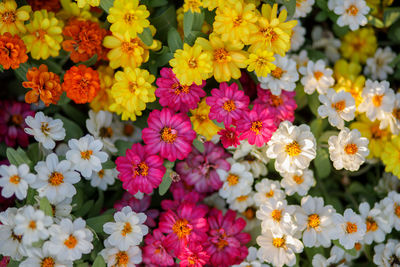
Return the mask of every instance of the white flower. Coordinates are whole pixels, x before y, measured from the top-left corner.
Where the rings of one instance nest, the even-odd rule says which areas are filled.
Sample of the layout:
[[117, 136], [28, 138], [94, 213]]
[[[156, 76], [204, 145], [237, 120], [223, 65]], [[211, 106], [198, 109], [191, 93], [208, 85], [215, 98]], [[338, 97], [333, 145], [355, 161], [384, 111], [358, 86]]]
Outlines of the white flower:
[[279, 173], [294, 172], [298, 169], [303, 169], [307, 168], [316, 155], [316, 142], [315, 138], [311, 132], [310, 127], [304, 124], [297, 126], [292, 125], [290, 121], [285, 121], [280, 123], [279, 127], [272, 136], [268, 144], [267, 156], [270, 158], [275, 158], [275, 168]]
[[54, 152], [46, 157], [46, 161], [39, 161], [35, 167], [35, 171], [38, 173], [36, 181], [32, 185], [32, 187], [37, 189], [40, 197], [47, 197], [50, 202], [53, 203], [59, 202], [67, 198], [72, 198], [76, 193], [76, 188], [72, 185], [80, 181], [80, 175], [76, 172], [72, 170], [71, 166], [71, 162], [65, 160], [59, 161], [57, 156]]
[[388, 223], [388, 227], [393, 227], [398, 231], [400, 231], [400, 194], [394, 191], [391, 191], [386, 198], [382, 199], [379, 206], [381, 207], [384, 218], [387, 219]]
[[285, 193], [290, 196], [294, 194], [294, 193], [298, 193], [301, 197], [307, 194], [309, 190], [312, 186], [315, 186], [316, 182], [314, 178], [313, 171], [309, 169], [305, 169], [303, 170], [298, 170], [293, 173], [286, 173], [282, 174], [283, 178], [280, 183], [281, 183], [281, 186], [285, 189]]
[[204, 198], [203, 201], [206, 205], [214, 207], [218, 209], [219, 210], [226, 211], [226, 207], [225, 209], [226, 204], [226, 200], [221, 197], [220, 196], [218, 192], [216, 192]]
[[249, 247], [248, 250], [248, 255], [244, 261], [240, 264], [238, 265], [234, 265], [231, 267], [268, 267], [269, 265], [262, 263], [257, 257], [257, 248], [253, 247]]
[[388, 193], [391, 191], [400, 191], [400, 179], [396, 176], [391, 173], [386, 172], [385, 171], [380, 179], [379, 178], [378, 185], [374, 187], [374, 190], [379, 193]]
[[257, 193], [254, 194], [254, 199], [256, 206], [260, 206], [265, 203], [269, 201], [270, 199], [283, 200], [285, 197], [284, 193], [281, 189], [278, 181], [275, 181], [265, 178], [255, 185], [255, 188], [257, 192]]
[[351, 130], [345, 127], [343, 130], [341, 130], [338, 136], [333, 135], [329, 137], [328, 141], [330, 158], [332, 161], [334, 166], [336, 170], [344, 169], [352, 171], [356, 171], [359, 169], [360, 165], [364, 163], [365, 157], [369, 155], [368, 145], [369, 141], [366, 137], [361, 137], [361, 133], [356, 129]]
[[15, 216], [17, 213], [17, 208], [9, 208], [5, 211], [0, 213], [0, 254], [4, 256], [9, 256], [15, 260], [21, 260], [25, 254], [24, 250], [24, 246], [22, 243], [22, 236], [15, 234], [14, 229], [16, 225], [15, 220]]
[[14, 165], [7, 166], [2, 164], [0, 167], [0, 187], [2, 187], [1, 193], [4, 198], [10, 198], [14, 193], [18, 199], [21, 200], [26, 198], [28, 189], [28, 184], [32, 184], [35, 181], [36, 177], [33, 173], [32, 175], [27, 164], [22, 164], [17, 167]]
[[22, 267], [48, 267], [52, 266], [57, 267], [72, 267], [74, 262], [70, 261], [62, 261], [58, 260], [56, 256], [47, 248], [46, 250], [44, 249], [34, 249], [32, 255], [27, 258], [22, 262], [21, 262], [19, 266]]
[[295, 206], [287, 205], [287, 200], [279, 200], [271, 199], [270, 201], [265, 203], [261, 205], [259, 209], [256, 213], [257, 218], [263, 222], [261, 223], [262, 229], [262, 233], [270, 229], [274, 231], [275, 230], [279, 230], [285, 233], [292, 233], [297, 227], [292, 219], [291, 215], [294, 214]]
[[315, 1], [313, 0], [304, 0], [302, 1], [296, 1], [296, 6], [295, 13], [293, 16], [293, 18], [297, 18], [306, 17], [311, 11]]
[[398, 240], [390, 239], [389, 239], [386, 244], [380, 244], [375, 246], [374, 249], [375, 254], [373, 258], [373, 261], [377, 266], [386, 267], [398, 266], [398, 264], [394, 264], [395, 262], [398, 263], [400, 260], [400, 244]]
[[144, 213], [139, 213], [133, 212], [129, 206], [125, 206], [121, 211], [114, 213], [114, 218], [115, 222], [108, 222], [104, 224], [103, 228], [105, 233], [110, 235], [107, 239], [110, 245], [114, 246], [121, 250], [127, 250], [131, 246], [139, 245], [143, 238], [148, 232], [148, 227], [144, 223], [147, 217]]
[[237, 163], [232, 164], [229, 173], [221, 169], [217, 169], [217, 172], [223, 184], [219, 191], [220, 196], [226, 199], [232, 199], [250, 193], [253, 182], [253, 176], [250, 172], [246, 171], [245, 165]]
[[343, 91], [337, 92], [334, 89], [330, 88], [325, 95], [319, 95], [319, 99], [322, 104], [318, 109], [318, 114], [323, 118], [328, 117], [328, 120], [331, 125], [340, 129], [344, 129], [344, 121], [350, 121], [354, 119], [355, 115], [356, 108], [355, 101], [352, 95], [348, 92]]
[[253, 196], [255, 194], [252, 192], [248, 193], [250, 194], [242, 195], [232, 199], [228, 199], [229, 208], [233, 210], [235, 210], [239, 212], [244, 212], [246, 209], [254, 204], [254, 200]]
[[335, 35], [330, 31], [326, 29], [324, 29], [320, 26], [315, 26], [312, 31], [311, 33], [312, 41], [312, 48], [317, 49], [323, 49], [324, 53], [331, 62], [336, 62], [340, 57], [339, 49], [341, 45], [341, 43], [339, 39], [335, 38]]
[[301, 50], [300, 53], [292, 54], [291, 57], [296, 63], [296, 66], [298, 70], [300, 67], [307, 66], [309, 59], [307, 55], [307, 50]]
[[93, 239], [93, 234], [90, 230], [86, 228], [86, 222], [81, 218], [76, 218], [73, 222], [67, 218], [63, 218], [58, 225], [55, 224], [50, 227], [49, 231], [51, 236], [49, 241], [46, 241], [43, 248], [52, 251], [56, 255], [58, 260], [69, 260], [73, 261], [81, 258], [82, 254], [86, 254], [90, 253], [93, 248], [93, 244], [91, 243]]
[[370, 205], [366, 202], [364, 202], [359, 205], [359, 210], [361, 217], [366, 223], [366, 233], [363, 240], [365, 244], [370, 244], [374, 241], [377, 243], [384, 242], [386, 233], [391, 233], [392, 227], [388, 223], [383, 216], [382, 209], [379, 204], [372, 209], [370, 209]]
[[300, 67], [299, 72], [304, 76], [301, 78], [301, 82], [304, 87], [304, 91], [308, 94], [313, 94], [316, 89], [319, 94], [325, 94], [329, 88], [333, 86], [334, 80], [332, 76], [333, 72], [332, 69], [326, 68], [324, 60], [319, 60], [314, 63], [314, 62], [310, 60], [307, 65], [307, 67]]
[[30, 135], [33, 135], [36, 141], [42, 144], [44, 148], [49, 149], [53, 149], [55, 146], [55, 141], [64, 140], [66, 133], [65, 129], [63, 127], [63, 122], [59, 119], [52, 119], [51, 117], [45, 116], [43, 112], [37, 112], [34, 117], [30, 116], [26, 117], [25, 122], [31, 128], [24, 128], [25, 132]]
[[350, 209], [346, 209], [343, 216], [337, 213], [333, 215], [333, 221], [337, 228], [337, 238], [339, 239], [339, 243], [346, 249], [352, 249], [356, 243], [362, 240], [366, 232], [366, 225], [361, 217], [354, 212]]
[[327, 259], [322, 255], [320, 254], [315, 254], [313, 257], [312, 262], [312, 266], [315, 267], [324, 267], [335, 266], [334, 263], [336, 263], [335, 260], [336, 257], [334, 256], [332, 256]]
[[[348, 253], [342, 248], [335, 245], [331, 248], [330, 255], [332, 259], [334, 256], [334, 263], [339, 267], [349, 267], [353, 259], [357, 258], [357, 254], [359, 254], [359, 251], [357, 251], [356, 256], [353, 256]], [[353, 248], [359, 247], [360, 243], [356, 243], [355, 247]]]
[[296, 66], [296, 62], [287, 56], [283, 57], [279, 55], [275, 55], [275, 61], [272, 63], [277, 67], [266, 77], [257, 77], [260, 82], [260, 87], [264, 89], [269, 89], [273, 95], [280, 95], [282, 90], [289, 91], [293, 91], [296, 86], [296, 81], [298, 81], [299, 77]]
[[[296, 51], [304, 44], [305, 40], [306, 29], [305, 28], [301, 26], [301, 21], [299, 20], [297, 20], [297, 24], [296, 25], [293, 29], [291, 38], [290, 42], [291, 44], [290, 51]], [[311, 1], [314, 2], [314, 0], [306, 0], [301, 3], [307, 3]], [[299, 9], [296, 8], [296, 13]]]
[[331, 244], [331, 240], [336, 239], [337, 235], [337, 226], [333, 222], [332, 217], [336, 210], [330, 205], [324, 206], [323, 198], [307, 196], [302, 198], [301, 203], [301, 207], [297, 207], [295, 217], [297, 223], [300, 231], [304, 230], [302, 239], [305, 246], [308, 247], [319, 247], [317, 246], [329, 247]]
[[382, 129], [390, 128], [390, 130], [394, 135], [398, 135], [400, 132], [400, 93], [396, 93], [395, 96], [393, 108], [390, 112], [384, 112], [383, 118], [381, 118], [381, 121], [379, 126], [381, 130]]
[[28, 205], [30, 206], [25, 206], [16, 214], [15, 219], [16, 226], [14, 229], [15, 235], [22, 235], [22, 242], [25, 244], [30, 245], [35, 242], [41, 240], [47, 239], [49, 233], [47, 228], [54, 222], [50, 216], [46, 216], [42, 210], [35, 210], [32, 206]]
[[121, 250], [117, 247], [111, 246], [107, 240], [104, 242], [105, 248], [99, 253], [104, 259], [108, 267], [115, 267], [119, 266], [130, 267], [134, 267], [142, 262], [142, 254], [141, 249], [137, 246], [131, 246], [125, 250]]
[[288, 266], [293, 266], [296, 262], [296, 257], [295, 253], [301, 253], [304, 247], [300, 240], [297, 239], [292, 236], [279, 231], [273, 232], [268, 228], [262, 235], [257, 237], [257, 243], [260, 247], [257, 254], [259, 258], [267, 262], [272, 264], [274, 266], [281, 267], [286, 264]]
[[386, 80], [388, 76], [388, 74], [393, 74], [394, 70], [393, 69], [389, 64], [396, 56], [396, 54], [392, 51], [390, 47], [385, 47], [384, 49], [380, 48], [377, 49], [375, 53], [374, 57], [370, 58], [367, 59], [366, 64], [364, 71], [365, 75], [370, 75], [372, 79], [375, 79]]
[[72, 210], [71, 201], [72, 203], [72, 198], [65, 198], [64, 200], [51, 204], [55, 221], [59, 222], [62, 218], [66, 217], [70, 218], [71, 217], [70, 215]]
[[117, 176], [116, 169], [114, 168], [112, 169], [102, 169], [98, 172], [93, 172], [90, 178], [89, 178], [91, 186], [96, 187], [104, 191], [107, 190], [108, 185], [113, 185], [115, 181], [115, 177]]
[[385, 112], [392, 112], [394, 105], [395, 99], [395, 95], [393, 90], [389, 88], [390, 84], [386, 81], [379, 82], [377, 81], [372, 81], [368, 79], [365, 84], [362, 94], [363, 101], [358, 107], [358, 112], [365, 112], [368, 118], [372, 121], [384, 119], [385, 115]]
[[336, 23], [341, 27], [345, 26], [349, 26], [352, 31], [358, 30], [360, 26], [366, 25], [368, 21], [365, 15], [367, 15], [370, 9], [364, 0], [336, 0], [336, 5], [333, 11], [339, 16]]
[[73, 163], [74, 170], [81, 172], [82, 176], [86, 177], [90, 177], [93, 171], [99, 172], [102, 168], [101, 162], [102, 163], [106, 162], [108, 158], [108, 154], [99, 150], [104, 146], [100, 140], [95, 140], [92, 135], [87, 135], [78, 139], [73, 139], [69, 140], [68, 144], [71, 150], [66, 153], [66, 158]]
[[101, 110], [97, 113], [90, 109], [89, 114], [89, 119], [86, 120], [86, 126], [90, 134], [94, 136], [94, 138], [101, 140], [104, 146], [104, 149], [112, 153], [118, 152], [114, 144], [116, 140], [117, 135], [115, 133], [115, 125], [112, 124], [113, 120], [113, 114], [110, 112]]

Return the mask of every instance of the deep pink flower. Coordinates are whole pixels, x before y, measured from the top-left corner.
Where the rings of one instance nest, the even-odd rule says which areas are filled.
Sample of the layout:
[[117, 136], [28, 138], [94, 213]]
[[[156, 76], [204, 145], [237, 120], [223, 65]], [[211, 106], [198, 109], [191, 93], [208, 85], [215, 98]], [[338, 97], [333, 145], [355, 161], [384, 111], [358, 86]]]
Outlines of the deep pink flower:
[[153, 188], [157, 188], [162, 181], [162, 178], [166, 171], [166, 169], [163, 165], [163, 161], [161, 157], [150, 152], [148, 148], [139, 144], [133, 144], [131, 149], [127, 149], [125, 157], [121, 156], [116, 159], [116, 168], [119, 172], [118, 177], [123, 183], [123, 188], [133, 195], [139, 191], [146, 194], [150, 194], [153, 190]]
[[147, 144], [150, 151], [154, 154], [160, 153], [161, 157], [168, 159], [170, 161], [175, 161], [176, 159], [183, 160], [190, 153], [192, 148], [191, 145], [196, 136], [196, 134], [192, 127], [189, 117], [186, 114], [180, 113], [175, 114], [171, 109], [165, 108], [160, 111], [158, 110], [154, 110], [150, 113], [147, 121], [148, 123], [148, 128], [143, 129], [142, 134], [143, 141]]
[[1, 261], [0, 262], [0, 267], [6, 267], [10, 261], [11, 258], [8, 256], [3, 256]]
[[205, 80], [201, 85], [197, 85], [194, 83], [190, 86], [181, 85], [179, 81], [176, 77], [171, 68], [162, 68], [160, 72], [161, 77], [156, 80], [156, 83], [158, 87], [155, 92], [155, 94], [159, 99], [159, 103], [164, 107], [168, 107], [174, 110], [175, 112], [180, 111], [185, 113], [191, 109], [195, 109], [200, 99], [206, 95], [205, 91], [202, 89], [206, 84]]
[[186, 184], [183, 180], [179, 181], [181, 182], [173, 183], [169, 189], [173, 196], [173, 200], [167, 199], [162, 200], [161, 203], [161, 207], [165, 210], [173, 210], [173, 211], [177, 210], [179, 206], [183, 203], [191, 203], [195, 204], [201, 201], [204, 197], [204, 196], [199, 193], [200, 192], [195, 191], [193, 186], [190, 186]]
[[201, 267], [205, 265], [208, 262], [210, 257], [206, 251], [204, 251], [202, 246], [193, 242], [189, 242], [187, 247], [183, 248], [178, 258], [181, 260], [179, 264], [183, 267]]
[[175, 265], [173, 257], [169, 252], [170, 251], [166, 248], [165, 241], [166, 243], [166, 238], [159, 229], [155, 229], [152, 234], [147, 234], [144, 240], [145, 244], [142, 250], [143, 254], [143, 262], [148, 266], [153, 263], [155, 266], [171, 266]]
[[6, 145], [10, 147], [14, 147], [17, 144], [21, 146], [21, 147], [25, 147], [29, 145], [29, 136], [23, 131], [27, 126], [24, 119], [28, 116], [34, 116], [35, 112], [30, 109], [30, 105], [25, 103], [5, 100], [5, 101], [0, 102], [0, 142], [5, 141]]
[[227, 83], [221, 83], [219, 89], [211, 89], [211, 96], [206, 98], [206, 102], [210, 107], [209, 119], [214, 119], [218, 122], [224, 122], [225, 125], [229, 126], [237, 120], [239, 120], [248, 109], [249, 101], [250, 103], [249, 97], [245, 95], [243, 91], [238, 90], [238, 86], [236, 83], [232, 83], [229, 87]]
[[213, 192], [219, 190], [223, 183], [222, 182], [216, 170], [219, 169], [229, 171], [230, 165], [225, 159], [229, 157], [229, 155], [223, 148], [209, 141], [204, 143], [204, 152], [202, 153], [194, 147], [192, 151], [186, 159], [187, 160], [177, 163], [176, 170], [181, 177], [185, 180], [187, 184], [194, 186], [195, 190], [202, 193], [209, 192]]
[[225, 129], [221, 129], [218, 133], [219, 136], [220, 134], [220, 140], [224, 148], [227, 148], [231, 146], [237, 147], [240, 143], [239, 137], [239, 133], [237, 131], [235, 127], [225, 126]]
[[210, 229], [208, 233], [208, 242], [204, 242], [206, 250], [210, 256], [210, 263], [212, 266], [227, 267], [235, 264], [239, 264], [247, 257], [248, 251], [247, 247], [245, 246], [251, 239], [250, 234], [242, 232], [246, 225], [245, 219], [240, 218], [236, 219], [236, 212], [229, 210], [226, 213], [224, 217], [221, 210], [213, 209], [208, 216], [208, 221]]
[[242, 133], [240, 137], [240, 140], [248, 139], [249, 144], [254, 145], [254, 144], [260, 147], [265, 143], [267, 143], [277, 128], [274, 121], [274, 114], [270, 112], [267, 109], [263, 110], [254, 109], [245, 113], [241, 120], [237, 121], [237, 130]]
[[174, 257], [180, 254], [182, 248], [186, 246], [188, 242], [203, 242], [207, 240], [207, 236], [208, 224], [205, 216], [208, 210], [208, 208], [204, 205], [197, 205], [193, 203], [182, 203], [176, 211], [169, 210], [161, 214], [159, 224], [159, 228], [163, 233], [167, 234], [166, 241], [166, 247], [173, 251]]

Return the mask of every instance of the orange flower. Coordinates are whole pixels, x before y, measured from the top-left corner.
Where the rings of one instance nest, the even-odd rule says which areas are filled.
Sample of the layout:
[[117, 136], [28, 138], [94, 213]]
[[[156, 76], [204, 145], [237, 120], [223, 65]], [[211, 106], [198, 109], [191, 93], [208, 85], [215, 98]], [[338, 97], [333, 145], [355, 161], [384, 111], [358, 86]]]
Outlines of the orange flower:
[[34, 103], [38, 102], [39, 98], [43, 101], [46, 106], [57, 103], [62, 93], [62, 89], [60, 83], [60, 77], [54, 73], [48, 71], [48, 67], [42, 63], [38, 68], [34, 67], [28, 70], [26, 77], [28, 81], [22, 83], [23, 87], [28, 88], [32, 88], [32, 90], [26, 93], [25, 98], [25, 103]]
[[17, 34], [13, 36], [7, 32], [0, 36], [0, 63], [4, 69], [9, 69], [10, 67], [13, 69], [17, 69], [21, 63], [27, 62], [28, 58], [26, 54], [26, 47], [24, 43]]
[[74, 66], [65, 73], [64, 77], [64, 81], [62, 85], [64, 91], [66, 91], [68, 97], [74, 101], [75, 103], [80, 104], [91, 102], [97, 94], [100, 89], [100, 83], [99, 76], [97, 72], [91, 68], [84, 65], [80, 65], [78, 66]]
[[59, 11], [61, 7], [60, 2], [59, 0], [28, 0], [28, 3], [31, 7], [33, 11], [37, 11], [43, 9], [45, 9], [50, 12], [55, 12], [55, 13]]
[[98, 23], [86, 20], [71, 19], [63, 30], [63, 34], [66, 40], [63, 41], [62, 46], [65, 51], [71, 52], [70, 57], [72, 61], [76, 63], [81, 61], [85, 61], [91, 58], [93, 55], [98, 54], [100, 60], [102, 54], [104, 54], [104, 48], [102, 45], [103, 40], [107, 33], [105, 29], [100, 28]]

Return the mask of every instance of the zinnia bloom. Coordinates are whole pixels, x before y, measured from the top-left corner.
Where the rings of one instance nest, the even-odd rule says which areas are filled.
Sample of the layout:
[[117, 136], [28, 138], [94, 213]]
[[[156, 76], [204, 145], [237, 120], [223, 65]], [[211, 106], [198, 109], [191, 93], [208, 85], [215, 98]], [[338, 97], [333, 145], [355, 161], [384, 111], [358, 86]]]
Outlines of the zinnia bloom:
[[190, 111], [192, 115], [190, 119], [193, 125], [193, 129], [195, 130], [197, 134], [204, 136], [207, 140], [211, 140], [213, 136], [215, 136], [220, 129], [220, 127], [213, 122], [209, 117], [210, 110], [210, 106], [206, 104], [206, 100], [204, 97], [203, 100], [199, 103], [198, 108], [194, 110], [190, 110]]
[[26, 29], [24, 23], [26, 21], [30, 18], [31, 7], [27, 5], [17, 8], [17, 3], [13, 0], [5, 0], [0, 3], [0, 34], [3, 34], [7, 32], [13, 35], [18, 34], [25, 33]]
[[101, 65], [97, 70], [99, 76], [100, 82], [100, 89], [96, 96], [94, 98], [90, 103], [90, 108], [94, 110], [95, 112], [99, 112], [101, 110], [109, 111], [109, 107], [114, 101], [111, 94], [111, 88], [115, 81], [114, 80], [114, 73], [113, 69], [108, 66], [105, 66]]
[[225, 129], [221, 129], [218, 133], [219, 136], [220, 134], [220, 140], [225, 149], [231, 146], [237, 147], [240, 143], [239, 137], [239, 133], [237, 131], [235, 127], [227, 127], [227, 125]]
[[34, 67], [28, 70], [27, 75], [27, 81], [22, 83], [23, 87], [28, 88], [32, 88], [32, 90], [26, 93], [25, 98], [25, 102], [30, 104], [38, 102], [39, 98], [43, 101], [46, 106], [50, 104], [57, 104], [58, 101], [62, 93], [62, 89], [60, 83], [60, 77], [54, 73], [48, 71], [48, 67], [42, 63], [38, 68]]
[[161, 78], [160, 76], [156, 81], [158, 87], [155, 92], [156, 96], [160, 98], [159, 102], [163, 107], [167, 107], [173, 109], [176, 113], [177, 111], [186, 112], [190, 109], [195, 109], [200, 99], [206, 95], [205, 91], [202, 89], [206, 83], [204, 80], [200, 85], [193, 84], [189, 86], [181, 84], [175, 75], [171, 68], [162, 68], [160, 71]]
[[385, 166], [385, 171], [388, 172], [392, 172], [395, 176], [399, 177], [400, 175], [400, 165], [398, 164], [398, 160], [400, 157], [400, 137], [396, 136], [389, 142], [387, 142], [381, 155], [381, 158]]
[[67, 97], [68, 97], [78, 104], [83, 104], [92, 101], [95, 96], [100, 89], [100, 85], [99, 76], [97, 72], [91, 68], [84, 65], [77, 65], [79, 66], [74, 66], [65, 73], [64, 77], [64, 81], [62, 85], [63, 90], [67, 92]]
[[148, 149], [140, 144], [133, 144], [131, 149], [127, 149], [125, 158], [121, 156], [116, 159], [116, 167], [119, 172], [118, 177], [123, 183], [123, 188], [133, 195], [139, 191], [146, 194], [150, 194], [153, 190], [159, 186], [166, 171], [165, 167], [163, 165], [163, 161], [160, 156], [150, 153]]
[[219, 89], [211, 89], [211, 96], [206, 99], [207, 104], [211, 107], [209, 115], [209, 119], [214, 119], [218, 122], [224, 122], [224, 124], [228, 126], [238, 120], [242, 117], [244, 112], [247, 111], [249, 103], [250, 102], [249, 97], [244, 94], [244, 92], [239, 90], [237, 83], [232, 83], [229, 87], [227, 83], [221, 83]]
[[265, 50], [259, 49], [254, 52], [250, 54], [248, 60], [247, 58], [246, 64], [248, 64], [247, 70], [250, 72], [254, 71], [258, 77], [267, 77], [267, 75], [277, 67], [271, 62], [275, 61], [274, 53], [267, 50]]
[[151, 263], [155, 266], [174, 266], [174, 259], [170, 251], [166, 247], [166, 237], [159, 229], [155, 229], [152, 234], [147, 234], [144, 240], [145, 244], [143, 248], [143, 262], [147, 265], [152, 266]]
[[198, 244], [191, 242], [190, 242], [187, 247], [183, 248], [180, 255], [177, 256], [181, 260], [179, 264], [183, 267], [201, 267], [205, 265], [209, 260], [210, 257], [206, 251], [204, 251], [202, 246]]
[[147, 121], [148, 123], [148, 128], [143, 129], [142, 133], [143, 141], [148, 145], [149, 151], [154, 154], [160, 153], [161, 157], [168, 159], [170, 161], [174, 161], [177, 159], [182, 160], [186, 158], [192, 149], [191, 145], [197, 134], [192, 130], [190, 121], [186, 114], [179, 113], [175, 114], [172, 110], [165, 108], [160, 111], [158, 110], [154, 110], [150, 113]]
[[26, 47], [24, 43], [17, 34], [13, 36], [7, 32], [0, 36], [0, 63], [4, 69], [9, 69], [10, 67], [13, 69], [18, 69], [19, 65], [27, 61], [28, 57], [26, 54]]

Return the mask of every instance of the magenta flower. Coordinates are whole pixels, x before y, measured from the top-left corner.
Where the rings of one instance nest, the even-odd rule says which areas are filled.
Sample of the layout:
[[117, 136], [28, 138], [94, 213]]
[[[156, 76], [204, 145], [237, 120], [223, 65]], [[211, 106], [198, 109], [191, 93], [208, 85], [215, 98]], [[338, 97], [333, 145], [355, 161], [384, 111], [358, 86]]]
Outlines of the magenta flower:
[[174, 110], [175, 112], [180, 111], [184, 113], [191, 109], [195, 109], [200, 99], [206, 95], [205, 91], [202, 89], [206, 83], [205, 81], [200, 85], [193, 84], [189, 86], [181, 85], [179, 81], [176, 77], [171, 68], [162, 68], [160, 72], [161, 77], [156, 80], [156, 83], [158, 87], [155, 92], [155, 94], [159, 99], [159, 103], [164, 107], [168, 107]]
[[182, 261], [180, 261], [180, 266], [185, 267], [201, 267], [205, 265], [209, 260], [210, 257], [206, 251], [204, 251], [202, 246], [193, 242], [189, 242], [187, 247], [183, 248], [178, 258]]
[[261, 111], [254, 109], [245, 113], [241, 120], [237, 121], [237, 130], [242, 133], [240, 137], [240, 140], [248, 139], [249, 144], [254, 145], [254, 144], [260, 147], [265, 143], [267, 143], [277, 128], [274, 121], [274, 114], [270, 112], [266, 109]]
[[122, 187], [133, 195], [139, 191], [143, 193], [150, 194], [153, 190], [153, 189], [158, 187], [162, 181], [162, 178], [166, 171], [166, 169], [163, 165], [163, 161], [160, 156], [150, 152], [148, 148], [139, 144], [133, 144], [131, 149], [127, 149], [125, 157], [121, 156], [116, 159], [116, 168], [119, 172], [118, 177], [123, 183]]
[[232, 83], [229, 87], [227, 83], [221, 83], [219, 89], [211, 89], [211, 96], [206, 98], [206, 103], [211, 107], [209, 115], [209, 118], [213, 120], [214, 119], [218, 122], [224, 122], [224, 124], [228, 126], [237, 120], [239, 120], [248, 109], [249, 101], [250, 103], [249, 97], [245, 95], [243, 91], [238, 90], [238, 86], [236, 83]]
[[224, 126], [227, 127], [225, 129], [221, 129], [218, 133], [219, 136], [220, 134], [220, 140], [224, 148], [227, 148], [231, 146], [236, 147], [240, 144], [239, 135], [235, 127]]
[[186, 114], [180, 113], [175, 114], [171, 109], [165, 108], [160, 111], [158, 110], [153, 110], [149, 115], [148, 120], [148, 128], [143, 129], [142, 134], [143, 141], [147, 144], [150, 152], [154, 154], [160, 153], [161, 157], [168, 159], [170, 161], [174, 161], [177, 159], [181, 160], [185, 159], [192, 149], [191, 145], [196, 136], [196, 134], [192, 127], [189, 117]]
[[221, 210], [213, 209], [208, 216], [208, 221], [210, 229], [208, 233], [208, 242], [204, 242], [206, 250], [210, 256], [210, 264], [213, 266], [227, 267], [235, 264], [239, 264], [247, 257], [248, 251], [247, 247], [245, 246], [251, 239], [250, 234], [242, 232], [246, 225], [245, 219], [240, 218], [236, 219], [236, 212], [229, 210], [226, 213], [224, 217]]
[[177, 172], [188, 185], [194, 186], [195, 190], [201, 193], [213, 192], [219, 190], [223, 183], [222, 182], [217, 172], [217, 169], [221, 169], [227, 171], [230, 169], [230, 164], [225, 159], [229, 157], [229, 154], [221, 147], [211, 142], [204, 142], [204, 152], [202, 153], [195, 148], [192, 151], [186, 159], [186, 160], [178, 163], [176, 169]]
[[24, 119], [28, 116], [34, 116], [35, 112], [30, 109], [30, 105], [20, 102], [4, 100], [5, 101], [0, 102], [0, 142], [5, 142], [7, 146], [12, 147], [18, 144], [22, 147], [27, 147], [29, 144], [29, 136], [24, 132], [24, 128], [27, 126]]
[[169, 252], [165, 245], [166, 238], [159, 229], [155, 229], [152, 234], [147, 234], [144, 240], [145, 244], [142, 250], [143, 256], [143, 262], [148, 266], [154, 265], [155, 266], [174, 266], [174, 261], [173, 257]]
[[180, 182], [173, 183], [169, 189], [173, 196], [173, 200], [167, 199], [162, 200], [161, 203], [161, 207], [165, 210], [173, 210], [173, 211], [177, 210], [179, 206], [183, 203], [191, 203], [195, 204], [203, 200], [204, 196], [205, 195], [202, 195], [198, 192], [194, 190], [192, 186], [187, 185], [182, 179]]

